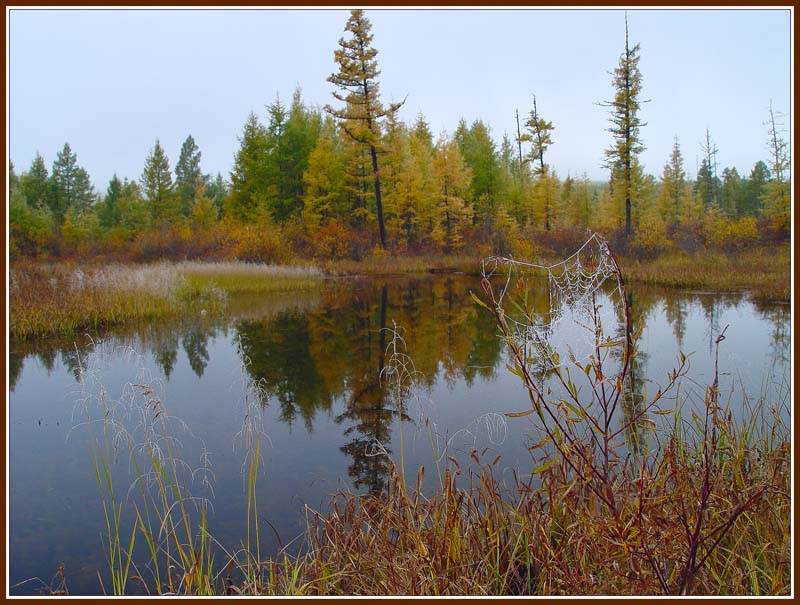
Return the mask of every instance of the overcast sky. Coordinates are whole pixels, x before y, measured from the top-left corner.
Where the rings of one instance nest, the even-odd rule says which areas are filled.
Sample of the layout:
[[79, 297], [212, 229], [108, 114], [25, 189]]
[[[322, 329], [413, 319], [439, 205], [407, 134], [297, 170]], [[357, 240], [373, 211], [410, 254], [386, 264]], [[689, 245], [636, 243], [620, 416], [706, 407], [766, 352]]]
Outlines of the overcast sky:
[[[101, 193], [113, 174], [138, 180], [145, 158], [159, 138], [174, 168], [182, 141], [191, 133], [202, 152], [202, 171], [228, 176], [244, 123], [251, 109], [266, 123], [265, 106], [279, 94], [287, 102], [298, 85], [308, 103], [321, 106], [333, 102], [327, 76], [335, 70], [333, 54], [349, 14], [349, 10], [11, 10], [9, 16], [9, 151], [17, 173], [28, 169], [37, 149], [49, 167], [67, 140]], [[498, 143], [505, 131], [515, 136], [515, 108], [526, 118], [535, 92], [539, 113], [556, 126], [548, 160], [560, 176], [586, 174], [593, 179], [607, 179], [602, 153], [611, 141], [607, 109], [597, 105], [613, 97], [610, 74], [624, 48], [624, 11], [615, 9], [599, 10], [574, 9], [440, 10], [367, 9], [378, 54], [383, 101], [408, 99], [399, 116], [409, 124], [422, 111], [434, 133], [454, 131], [459, 119], [487, 121]], [[646, 171], [659, 177], [676, 134], [679, 138], [689, 175], [694, 176], [706, 127], [717, 145], [719, 167], [732, 166], [747, 175], [756, 161], [766, 158], [768, 103], [783, 113], [788, 139], [791, 96], [791, 14], [789, 10], [628, 10], [631, 44], [640, 43], [643, 81], [642, 137], [647, 149], [641, 156]]]

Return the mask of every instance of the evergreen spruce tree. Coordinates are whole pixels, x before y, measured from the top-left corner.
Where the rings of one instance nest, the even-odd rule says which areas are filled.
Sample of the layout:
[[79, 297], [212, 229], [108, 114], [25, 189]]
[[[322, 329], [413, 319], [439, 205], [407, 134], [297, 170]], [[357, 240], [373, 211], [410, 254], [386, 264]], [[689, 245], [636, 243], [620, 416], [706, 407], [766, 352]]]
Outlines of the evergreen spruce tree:
[[41, 155], [37, 152], [29, 170], [20, 177], [20, 190], [25, 201], [29, 207], [36, 209], [51, 208], [52, 206], [51, 198], [53, 190], [47, 169], [44, 160]]
[[673, 147], [669, 159], [665, 165], [662, 173], [660, 210], [662, 216], [667, 223], [676, 223], [682, 214], [680, 206], [684, 191], [686, 174], [683, 165], [683, 159], [677, 134], [674, 139]]
[[206, 195], [213, 201], [216, 208], [216, 212], [218, 217], [222, 215], [225, 201], [229, 192], [228, 190], [228, 186], [220, 172], [212, 179], [211, 175], [204, 175], [204, 182], [206, 189]]
[[121, 215], [119, 205], [119, 200], [122, 194], [122, 183], [115, 173], [109, 183], [106, 194], [100, 207], [98, 213], [99, 222], [102, 227], [108, 229], [119, 224], [121, 219]]
[[384, 108], [380, 100], [379, 85], [377, 78], [380, 73], [376, 62], [377, 50], [372, 47], [371, 23], [364, 15], [363, 10], [355, 9], [348, 20], [345, 29], [350, 35], [347, 39], [341, 38], [334, 57], [339, 69], [327, 79], [338, 88], [333, 93], [334, 98], [346, 105], [338, 110], [326, 105], [326, 111], [339, 120], [345, 133], [354, 140], [368, 148], [371, 163], [374, 192], [381, 244], [384, 249], [387, 247], [381, 194], [378, 155], [380, 144], [380, 120], [390, 113], [396, 111], [403, 103], [391, 104], [388, 108]]
[[550, 197], [553, 189], [552, 183], [546, 182], [550, 177], [548, 167], [544, 161], [544, 154], [552, 143], [551, 133], [554, 128], [553, 124], [543, 119], [538, 112], [535, 94], [533, 100], [533, 107], [525, 124], [526, 132], [521, 138], [531, 143], [531, 149], [527, 158], [534, 163], [533, 172], [538, 184], [533, 188], [540, 200], [540, 205], [543, 209], [545, 230], [549, 231], [551, 227], [553, 208], [556, 201]]
[[146, 230], [152, 223], [151, 211], [142, 195], [142, 190], [138, 182], [128, 180], [126, 177], [122, 183], [119, 197], [117, 204], [119, 208], [120, 218], [120, 225], [129, 231], [134, 233]]
[[320, 128], [321, 119], [319, 111], [308, 109], [303, 103], [300, 89], [295, 89], [291, 106], [287, 109], [279, 98], [267, 107], [269, 120], [267, 128], [267, 140], [268, 150], [266, 164], [266, 177], [269, 183], [266, 195], [266, 203], [273, 218], [278, 221], [284, 221], [301, 213], [303, 190], [303, 174], [308, 166], [309, 156], [316, 143]]
[[607, 130], [613, 134], [614, 142], [606, 151], [606, 166], [612, 171], [611, 180], [615, 188], [621, 188], [619, 195], [624, 199], [625, 221], [625, 235], [630, 236], [633, 230], [631, 215], [633, 198], [637, 195], [636, 184], [637, 157], [645, 148], [641, 141], [640, 128], [646, 125], [638, 115], [642, 103], [639, 99], [642, 86], [642, 77], [638, 65], [640, 58], [640, 45], [630, 46], [628, 33], [627, 14], [625, 21], [625, 51], [621, 54], [618, 66], [614, 69], [612, 82], [615, 90], [614, 100], [601, 104], [610, 108], [612, 126]]
[[230, 191], [225, 208], [225, 215], [241, 221], [255, 221], [265, 204], [267, 183], [266, 174], [268, 148], [267, 131], [252, 111], [245, 124], [231, 174]]
[[77, 157], [66, 142], [64, 146], [58, 154], [53, 166], [51, 179], [52, 183], [52, 193], [50, 197], [51, 209], [56, 219], [60, 223], [69, 209], [73, 209], [80, 214], [89, 209], [94, 201], [94, 191], [87, 172], [77, 164]]
[[740, 206], [739, 199], [741, 195], [742, 185], [742, 180], [736, 168], [732, 167], [723, 169], [722, 185], [720, 191], [720, 199], [721, 207], [726, 216], [730, 218], [738, 218], [738, 207]]
[[783, 234], [788, 234], [790, 230], [791, 216], [791, 189], [788, 174], [790, 165], [789, 146], [782, 136], [783, 125], [780, 121], [782, 115], [774, 111], [770, 101], [769, 119], [766, 123], [769, 131], [768, 146], [770, 157], [771, 178], [762, 197], [764, 205], [764, 212], [769, 218], [774, 230]]
[[181, 211], [186, 218], [191, 213], [196, 191], [203, 181], [203, 176], [200, 167], [201, 153], [190, 133], [182, 145], [178, 160], [175, 166], [175, 190], [180, 201]]
[[461, 120], [452, 138], [457, 144], [464, 161], [469, 168], [472, 176], [469, 190], [467, 196], [474, 210], [473, 219], [474, 224], [480, 224], [491, 230], [498, 200], [501, 196], [502, 180], [498, 152], [489, 127], [481, 120], [474, 121], [471, 126], [467, 129], [465, 121]]
[[771, 173], [764, 161], [758, 161], [753, 167], [745, 185], [745, 194], [743, 198], [743, 206], [740, 214], [747, 216], [757, 216], [761, 213], [763, 206], [763, 199], [767, 189], [767, 185], [771, 178]]
[[140, 179], [141, 184], [145, 199], [149, 207], [151, 218], [156, 225], [170, 224], [177, 220], [181, 213], [178, 199], [175, 195], [168, 159], [158, 140], [156, 140], [155, 146], [146, 159], [144, 169]]

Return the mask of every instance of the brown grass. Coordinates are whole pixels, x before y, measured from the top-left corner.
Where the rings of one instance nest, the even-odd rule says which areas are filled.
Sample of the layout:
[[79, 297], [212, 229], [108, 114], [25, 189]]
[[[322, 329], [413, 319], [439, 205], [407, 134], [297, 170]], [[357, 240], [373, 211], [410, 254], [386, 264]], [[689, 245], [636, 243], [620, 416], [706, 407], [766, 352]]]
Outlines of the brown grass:
[[662, 286], [686, 289], [699, 289], [715, 291], [749, 291], [756, 299], [786, 301], [790, 300], [791, 280], [791, 252], [788, 245], [777, 245], [773, 247], [761, 247], [736, 253], [707, 252], [690, 255], [683, 253], [666, 254], [653, 260], [641, 261], [634, 258], [622, 257], [620, 263], [627, 277], [633, 281]]

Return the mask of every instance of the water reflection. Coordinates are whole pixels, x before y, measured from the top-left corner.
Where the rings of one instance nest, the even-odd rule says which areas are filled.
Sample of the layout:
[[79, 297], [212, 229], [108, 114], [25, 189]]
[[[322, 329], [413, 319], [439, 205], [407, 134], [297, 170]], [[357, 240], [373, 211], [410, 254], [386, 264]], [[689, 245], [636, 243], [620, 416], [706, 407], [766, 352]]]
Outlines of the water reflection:
[[375, 443], [391, 454], [391, 424], [398, 415], [405, 416], [402, 410], [392, 406], [385, 385], [381, 380], [386, 360], [387, 328], [395, 324], [403, 327], [403, 335], [423, 382], [430, 387], [439, 375], [450, 385], [463, 378], [470, 385], [477, 375], [491, 379], [500, 360], [501, 346], [490, 318], [479, 313], [467, 294], [469, 281], [454, 277], [441, 280], [412, 279], [357, 284], [344, 297], [340, 288], [332, 289], [317, 309], [302, 314], [288, 312], [267, 320], [237, 322], [236, 327], [250, 376], [261, 384], [281, 407], [280, 419], [291, 426], [299, 416], [309, 434], [314, 431], [314, 418], [321, 412], [330, 410], [335, 400], [343, 400], [345, 409], [334, 418], [349, 440], [341, 449], [351, 460], [348, 471], [355, 487], [377, 492], [384, 488], [389, 463], [386, 456], [374, 455]]
[[[379, 377], [386, 365], [387, 328], [398, 325], [418, 373], [418, 386], [436, 402], [437, 431], [451, 436], [488, 412], [522, 411], [528, 403], [517, 378], [504, 370], [507, 359], [492, 316], [472, 301], [468, 290], [481, 291], [477, 280], [451, 274], [444, 277], [333, 281], [318, 291], [234, 300], [228, 318], [186, 317], [175, 323], [133, 327], [103, 336], [114, 351], [137, 350], [153, 363], [167, 388], [172, 411], [191, 425], [214, 452], [218, 485], [215, 507], [220, 541], [241, 537], [240, 460], [229, 454], [238, 419], [231, 385], [242, 381], [241, 368], [267, 392], [262, 412], [269, 422], [268, 434], [273, 444], [267, 459], [263, 500], [270, 519], [284, 537], [293, 538], [303, 525], [301, 501], [318, 505], [338, 488], [377, 492], [385, 486], [390, 461], [381, 451], [397, 456], [401, 443], [397, 426], [412, 415]], [[65, 435], [74, 403], [69, 394], [76, 381], [80, 360], [93, 355], [96, 341], [84, 336], [74, 341], [10, 342], [9, 369], [11, 581], [53, 575], [54, 555], [87, 567], [86, 586], [94, 586], [96, 565], [86, 563], [85, 535], [99, 536], [89, 505], [79, 507], [83, 516], [67, 528], [80, 538], [66, 540], [52, 514], [54, 493], [60, 501], [91, 502], [97, 492], [84, 444], [72, 444], [73, 453], [65, 454]], [[728, 388], [741, 378], [746, 392], [771, 398], [788, 382], [790, 354], [790, 306], [750, 302], [745, 296], [674, 292], [648, 288], [630, 288], [633, 333], [643, 330], [622, 401], [625, 418], [635, 418], [640, 413], [645, 389], [651, 397], [676, 363], [680, 350], [691, 357], [691, 377], [699, 388], [712, 380], [713, 364], [708, 345], [730, 323], [720, 363], [728, 375]], [[526, 460], [525, 421], [515, 421], [508, 426], [518, 432], [496, 450], [508, 460]], [[547, 295], [533, 292], [535, 309], [544, 315], [549, 309]], [[125, 381], [123, 354], [108, 380]], [[633, 452], [647, 437], [640, 429], [628, 443]], [[430, 458], [408, 451], [409, 460], [427, 464]], [[50, 543], [62, 544], [55, 552]]]

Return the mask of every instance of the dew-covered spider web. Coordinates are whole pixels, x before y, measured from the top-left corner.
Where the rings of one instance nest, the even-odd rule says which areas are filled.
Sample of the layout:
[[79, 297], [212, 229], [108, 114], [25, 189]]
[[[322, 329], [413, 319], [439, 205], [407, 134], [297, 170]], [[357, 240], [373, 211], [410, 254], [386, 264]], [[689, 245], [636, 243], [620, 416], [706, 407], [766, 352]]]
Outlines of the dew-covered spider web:
[[595, 347], [595, 335], [602, 324], [605, 334], [614, 333], [621, 320], [625, 302], [622, 279], [615, 259], [606, 240], [593, 232], [578, 250], [564, 260], [550, 265], [533, 263], [502, 256], [492, 256], [482, 260], [482, 274], [494, 290], [497, 306], [502, 308], [509, 332], [530, 358], [547, 358], [559, 365], [569, 361], [580, 361], [587, 358]]

